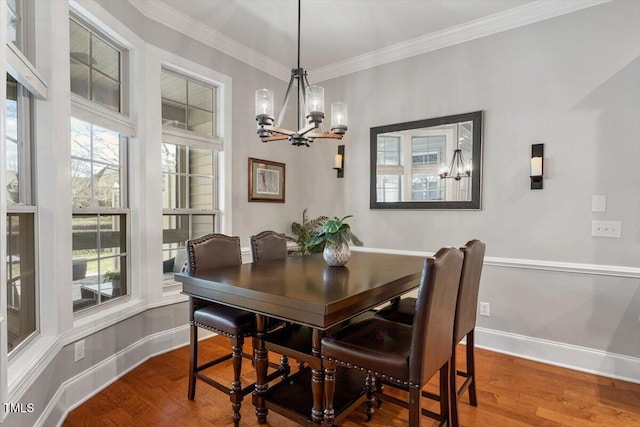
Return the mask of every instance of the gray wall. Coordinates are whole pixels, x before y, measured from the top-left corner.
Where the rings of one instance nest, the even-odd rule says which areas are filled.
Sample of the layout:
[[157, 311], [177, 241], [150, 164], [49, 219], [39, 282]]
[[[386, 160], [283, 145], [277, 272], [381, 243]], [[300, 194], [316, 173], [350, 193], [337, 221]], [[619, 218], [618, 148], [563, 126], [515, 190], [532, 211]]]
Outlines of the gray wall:
[[[487, 257], [640, 267], [640, 2], [619, 1], [590, 8], [578, 12], [346, 76], [323, 83], [329, 99], [340, 93], [350, 107], [350, 129], [344, 141], [346, 148], [345, 179], [335, 179], [335, 173], [317, 160], [336, 150], [333, 144], [303, 153], [303, 162], [306, 166], [301, 185], [315, 190], [303, 195], [300, 202], [315, 214], [341, 215], [353, 214], [352, 227], [368, 247], [433, 251], [445, 245], [459, 246], [473, 237], [487, 242]], [[629, 355], [640, 356], [640, 289], [639, 280], [495, 268], [489, 268], [482, 281], [481, 300], [491, 302], [492, 318], [479, 318], [479, 326]], [[369, 127], [474, 111], [485, 110], [482, 211], [379, 211], [369, 209]], [[545, 177], [543, 190], [529, 190], [530, 146], [535, 143], [545, 143]], [[590, 232], [592, 219], [622, 220], [622, 239], [591, 238]], [[591, 213], [591, 195], [607, 195], [607, 213]]]

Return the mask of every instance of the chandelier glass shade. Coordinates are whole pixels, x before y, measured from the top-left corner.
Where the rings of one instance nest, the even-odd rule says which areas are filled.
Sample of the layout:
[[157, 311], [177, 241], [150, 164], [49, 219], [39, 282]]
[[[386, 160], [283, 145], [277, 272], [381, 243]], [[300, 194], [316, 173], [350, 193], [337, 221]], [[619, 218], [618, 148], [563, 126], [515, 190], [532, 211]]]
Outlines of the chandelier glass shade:
[[[257, 133], [261, 140], [265, 142], [288, 139], [292, 145], [298, 146], [302, 145], [309, 146], [309, 143], [318, 138], [341, 139], [347, 130], [347, 105], [341, 101], [331, 104], [331, 123], [330, 132], [326, 131], [323, 124], [325, 117], [324, 88], [317, 86], [311, 86], [308, 81], [307, 73], [300, 65], [300, 0], [298, 0], [298, 55], [297, 68], [292, 69], [287, 89], [278, 119], [275, 122], [275, 99], [274, 92], [268, 89], [258, 89], [255, 94]], [[284, 116], [294, 82], [297, 87], [297, 131], [280, 128]], [[302, 118], [302, 108], [304, 108], [304, 126], [301, 126]]]

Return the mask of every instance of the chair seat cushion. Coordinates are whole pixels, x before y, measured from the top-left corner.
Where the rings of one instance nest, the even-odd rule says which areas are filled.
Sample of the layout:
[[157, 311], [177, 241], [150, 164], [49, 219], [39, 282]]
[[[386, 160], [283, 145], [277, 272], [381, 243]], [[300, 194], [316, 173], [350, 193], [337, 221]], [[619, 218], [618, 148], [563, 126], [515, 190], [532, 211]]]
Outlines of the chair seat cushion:
[[410, 297], [403, 298], [396, 304], [392, 304], [380, 310], [376, 313], [376, 317], [382, 318], [396, 322], [399, 322], [408, 325], [412, 325], [414, 320], [416, 304], [416, 298]]
[[409, 359], [413, 327], [399, 323], [374, 317], [351, 324], [339, 332], [333, 337], [326, 337], [322, 339], [322, 357], [366, 369], [392, 378], [396, 380], [409, 381]]
[[256, 329], [256, 317], [254, 313], [218, 304], [212, 304], [194, 311], [194, 322], [205, 327], [212, 328], [230, 335], [240, 335], [247, 336], [253, 334]]

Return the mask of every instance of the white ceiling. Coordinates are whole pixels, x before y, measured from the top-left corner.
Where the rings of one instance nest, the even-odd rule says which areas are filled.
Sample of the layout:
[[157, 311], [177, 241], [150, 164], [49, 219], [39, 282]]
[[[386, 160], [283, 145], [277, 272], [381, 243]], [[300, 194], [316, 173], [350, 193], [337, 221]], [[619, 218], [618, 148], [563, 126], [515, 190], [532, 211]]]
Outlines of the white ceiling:
[[[321, 71], [321, 80], [453, 44], [534, 22], [602, 3], [601, 0], [349, 0], [302, 0], [301, 13], [301, 66], [308, 70]], [[225, 52], [255, 66], [261, 62], [268, 62], [261, 69], [288, 80], [288, 71], [295, 66], [297, 57], [297, 0], [128, 0], [144, 14], [181, 31], [192, 31], [197, 38]]]

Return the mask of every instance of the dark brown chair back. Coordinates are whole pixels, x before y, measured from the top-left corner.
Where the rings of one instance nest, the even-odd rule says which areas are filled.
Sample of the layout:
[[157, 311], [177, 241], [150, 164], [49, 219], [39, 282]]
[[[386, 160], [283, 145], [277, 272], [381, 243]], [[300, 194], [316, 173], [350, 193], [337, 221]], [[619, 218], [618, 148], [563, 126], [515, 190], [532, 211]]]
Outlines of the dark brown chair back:
[[423, 385], [451, 358], [453, 329], [458, 291], [463, 260], [463, 253], [457, 248], [442, 248], [432, 257], [426, 259], [424, 265], [416, 305], [416, 312], [413, 329], [409, 371], [411, 383]]
[[464, 255], [464, 259], [458, 293], [456, 312], [456, 318], [453, 344], [460, 342], [470, 331], [474, 329], [476, 324], [478, 293], [486, 246], [483, 242], [474, 239], [470, 241], [461, 249]]
[[240, 238], [236, 236], [229, 236], [222, 234], [213, 233], [194, 239], [187, 241], [187, 252], [189, 271], [195, 273], [206, 271], [222, 267], [234, 265], [238, 265], [242, 263], [241, 255]]
[[250, 238], [249, 237], [253, 260], [254, 262], [285, 258], [287, 255], [287, 249], [286, 238], [284, 234], [279, 233], [272, 231], [264, 231]]

